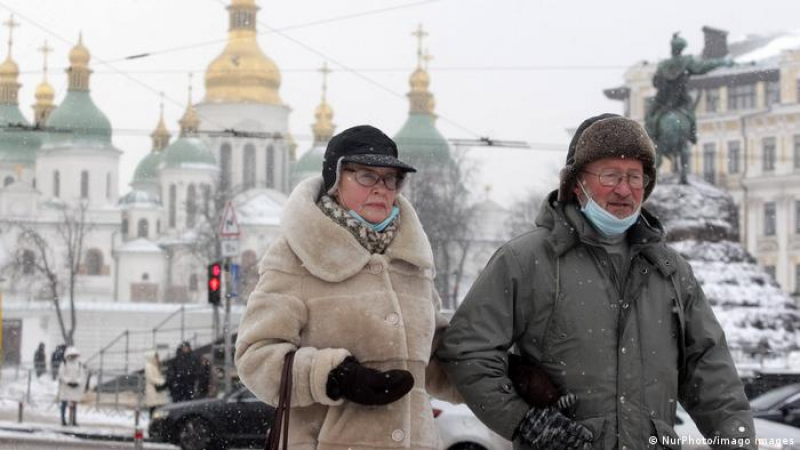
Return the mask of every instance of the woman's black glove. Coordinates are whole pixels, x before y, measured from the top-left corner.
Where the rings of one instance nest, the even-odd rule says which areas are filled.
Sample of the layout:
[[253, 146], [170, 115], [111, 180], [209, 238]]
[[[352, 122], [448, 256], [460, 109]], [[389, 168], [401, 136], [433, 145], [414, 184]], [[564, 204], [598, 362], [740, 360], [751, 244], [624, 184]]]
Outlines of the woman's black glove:
[[343, 362], [329, 373], [326, 388], [326, 394], [335, 401], [342, 397], [353, 402], [366, 405], [383, 405], [397, 401], [410, 391], [414, 384], [414, 379], [411, 373], [405, 370], [399, 370], [381, 371], [365, 367], [353, 357], [347, 357]]
[[160, 384], [154, 385], [155, 389], [157, 392], [161, 392], [167, 389], [168, 386], [167, 383], [164, 383]]
[[553, 407], [539, 408], [533, 407], [528, 412], [517, 429], [517, 438], [534, 450], [591, 450], [593, 434], [584, 426], [568, 418]]
[[79, 383], [75, 382], [70, 382], [66, 383], [68, 387], [72, 388], [76, 388], [79, 387]]

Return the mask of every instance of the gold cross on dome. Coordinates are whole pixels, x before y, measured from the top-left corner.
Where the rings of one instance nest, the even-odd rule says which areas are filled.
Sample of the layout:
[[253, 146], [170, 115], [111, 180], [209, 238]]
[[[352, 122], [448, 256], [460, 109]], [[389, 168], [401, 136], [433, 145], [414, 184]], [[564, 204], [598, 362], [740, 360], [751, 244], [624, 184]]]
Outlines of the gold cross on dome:
[[327, 85], [327, 77], [332, 71], [328, 66], [326, 60], [318, 71], [322, 74], [323, 78], [322, 93], [322, 100], [324, 103], [326, 99]]
[[416, 37], [418, 41], [417, 55], [418, 59], [418, 67], [422, 68], [423, 54], [423, 39], [429, 34], [424, 31], [422, 24], [419, 24], [417, 30], [411, 34]]
[[43, 54], [44, 63], [43, 64], [44, 77], [46, 78], [47, 74], [48, 66], [47, 62], [48, 54], [52, 52], [53, 48], [49, 47], [47, 41], [48, 40], [45, 40], [43, 46], [37, 49], [37, 50]]
[[9, 28], [9, 34], [8, 43], [9, 55], [10, 57], [13, 38], [13, 29], [20, 26], [20, 23], [15, 21], [13, 13], [8, 20], [2, 23]]

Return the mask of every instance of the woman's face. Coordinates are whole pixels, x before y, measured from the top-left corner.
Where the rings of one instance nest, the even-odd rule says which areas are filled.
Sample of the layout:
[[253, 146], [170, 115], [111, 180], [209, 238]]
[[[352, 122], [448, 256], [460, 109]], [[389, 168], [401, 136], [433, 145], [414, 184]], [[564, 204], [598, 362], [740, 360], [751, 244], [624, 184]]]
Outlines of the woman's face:
[[353, 210], [370, 223], [376, 224], [385, 220], [390, 215], [398, 191], [386, 189], [385, 180], [381, 179], [371, 187], [362, 186], [356, 179], [356, 171], [371, 171], [381, 177], [389, 175], [404, 176], [398, 169], [382, 167], [371, 167], [355, 164], [347, 164], [342, 167], [341, 179], [335, 195], [339, 204], [346, 210]]

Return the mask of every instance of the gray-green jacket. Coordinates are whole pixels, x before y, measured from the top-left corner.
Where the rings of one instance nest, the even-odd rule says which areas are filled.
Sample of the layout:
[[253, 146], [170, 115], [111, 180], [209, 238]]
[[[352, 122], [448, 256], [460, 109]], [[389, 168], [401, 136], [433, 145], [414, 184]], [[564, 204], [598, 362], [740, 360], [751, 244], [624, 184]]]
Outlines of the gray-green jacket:
[[750, 443], [717, 447], [755, 449], [752, 415], [721, 329], [688, 263], [664, 242], [662, 227], [656, 218], [643, 209], [641, 219], [627, 232], [631, 261], [626, 278], [616, 281], [606, 251], [597, 243], [598, 235], [574, 203], [557, 204], [553, 192], [543, 204], [537, 220], [538, 228], [507, 243], [495, 253], [454, 316], [437, 353], [469, 406], [486, 425], [510, 440], [530, 406], [516, 393], [507, 374], [507, 353], [514, 344], [525, 358], [538, 361], [561, 391], [577, 394], [579, 400], [573, 416], [593, 432], [595, 449], [680, 448], [676, 446], [650, 445], [650, 436], [657, 436], [659, 444], [676, 435], [673, 430], [677, 400], [684, 406], [706, 437], [718, 434], [723, 438], [748, 439]]

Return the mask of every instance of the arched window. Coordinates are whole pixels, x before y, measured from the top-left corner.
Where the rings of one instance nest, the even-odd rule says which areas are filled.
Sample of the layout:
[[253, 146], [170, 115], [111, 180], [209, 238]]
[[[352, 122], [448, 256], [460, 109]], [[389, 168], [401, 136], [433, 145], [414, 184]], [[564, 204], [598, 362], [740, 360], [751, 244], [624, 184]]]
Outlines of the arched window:
[[89, 194], [89, 175], [88, 171], [83, 170], [81, 173], [80, 198], [84, 199], [88, 198]]
[[221, 187], [224, 192], [231, 186], [232, 180], [232, 152], [230, 144], [225, 143], [221, 147], [220, 153]]
[[187, 189], [186, 204], [186, 228], [194, 228], [196, 223], [197, 201], [197, 196], [196, 189], [194, 184], [190, 184]]
[[160, 220], [161, 219], [157, 219], [157, 227], [156, 231], [159, 235], [161, 233]]
[[271, 144], [267, 147], [266, 162], [266, 188], [275, 188], [275, 153], [274, 148]]
[[6, 187], [14, 183], [14, 179], [12, 176], [9, 176], [5, 177], [3, 184], [4, 187]]
[[244, 151], [243, 176], [243, 189], [249, 189], [255, 187], [256, 162], [255, 147], [251, 144], [246, 144]]
[[91, 249], [87, 251], [85, 259], [86, 274], [94, 276], [102, 274], [103, 266], [103, 256], [100, 250], [96, 249]]
[[129, 221], [127, 217], [123, 217], [122, 220], [121, 226], [121, 230], [124, 235], [127, 235], [129, 232]]
[[109, 200], [111, 199], [111, 174], [107, 172], [106, 183], [106, 199]]
[[147, 238], [148, 236], [149, 224], [147, 220], [143, 218], [138, 221], [137, 228], [137, 237], [142, 238]]
[[60, 175], [59, 171], [54, 171], [53, 176], [53, 196], [57, 198], [60, 197]]
[[208, 215], [211, 207], [211, 186], [207, 184], [201, 184], [200, 187], [202, 197], [203, 213], [204, 215]]
[[27, 250], [23, 250], [22, 257], [22, 273], [25, 275], [30, 275], [34, 273], [35, 269], [35, 255], [33, 251], [25, 249]]
[[169, 186], [169, 228], [175, 228], [176, 224], [176, 210], [177, 194], [176, 187], [174, 184]]
[[191, 274], [189, 280], [189, 285], [188, 287], [189, 291], [197, 291], [199, 286], [199, 282], [197, 274]]

